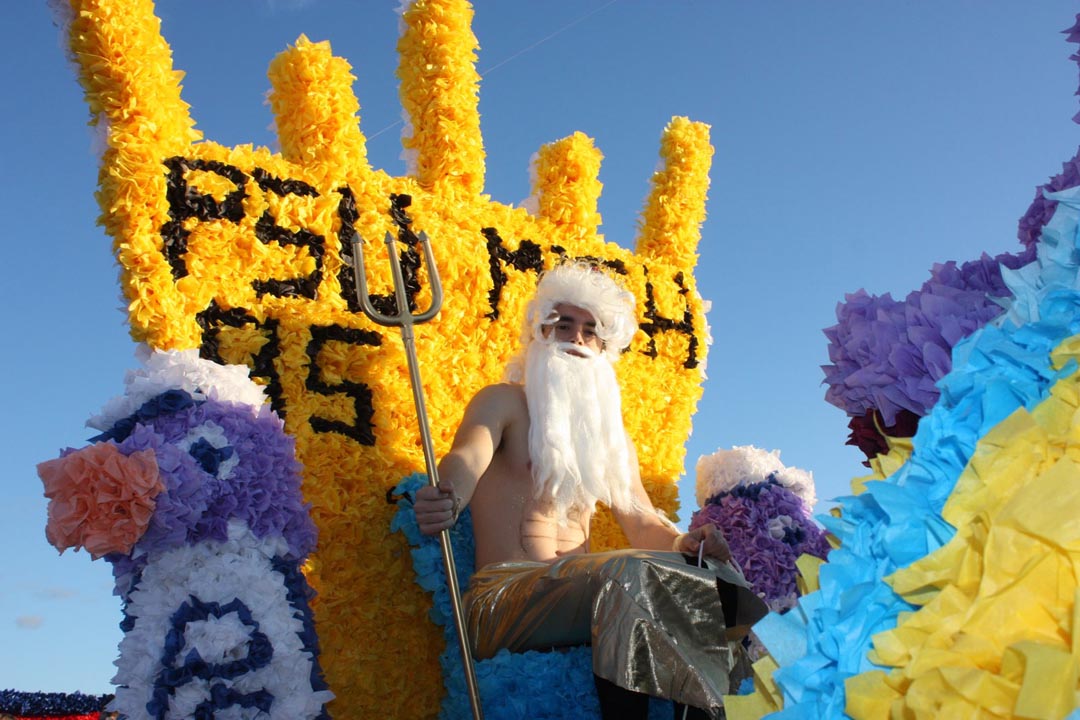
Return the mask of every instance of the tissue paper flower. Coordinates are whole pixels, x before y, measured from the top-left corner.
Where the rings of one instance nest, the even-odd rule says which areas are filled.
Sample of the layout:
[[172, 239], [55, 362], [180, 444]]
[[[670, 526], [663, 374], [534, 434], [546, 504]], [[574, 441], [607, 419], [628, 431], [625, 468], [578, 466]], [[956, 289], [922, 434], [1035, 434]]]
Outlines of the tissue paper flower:
[[751, 446], [739, 446], [728, 450], [722, 449], [698, 459], [696, 495], [701, 508], [693, 514], [690, 525], [691, 530], [711, 522], [722, 531], [736, 561], [758, 594], [777, 612], [794, 606], [797, 596], [797, 559], [805, 553], [824, 560], [830, 549], [824, 531], [811, 518], [811, 505], [816, 501], [812, 474], [802, 469], [786, 466], [779, 460], [779, 451], [770, 452]]
[[704, 506], [712, 498], [740, 486], [761, 482], [771, 479], [794, 493], [810, 508], [816, 503], [816, 498], [812, 473], [798, 468], [785, 466], [780, 460], [780, 450], [767, 451], [751, 446], [736, 446], [729, 450], [721, 449], [712, 454], [699, 457], [696, 467], [696, 498], [699, 506]]
[[795, 605], [797, 598], [797, 559], [805, 553], [824, 559], [830, 550], [824, 531], [812, 520], [809, 509], [801, 499], [790, 490], [771, 480], [737, 487], [712, 499], [692, 516], [690, 530], [710, 522], [721, 529], [735, 559], [748, 581], [774, 612], [780, 612]]
[[940, 397], [936, 383], [952, 369], [951, 351], [960, 341], [1002, 313], [1002, 304], [1009, 294], [1001, 269], [1014, 270], [1034, 261], [1034, 247], [1020, 253], [981, 257], [958, 266], [954, 261], [934, 266], [929, 280], [899, 303], [888, 294], [874, 297], [861, 290], [845, 296], [845, 301], [837, 306], [838, 323], [824, 331], [830, 342], [828, 352], [832, 364], [823, 366], [828, 387], [825, 399], [855, 417], [876, 409], [887, 426], [895, 425], [903, 409], [923, 418]]
[[128, 553], [149, 525], [155, 506], [154, 498], [166, 488], [160, 478], [154, 452], [150, 448], [124, 456], [114, 444], [102, 443], [79, 450], [69, 450], [62, 457], [40, 463], [37, 470], [45, 486], [45, 495], [50, 499], [45, 537], [62, 553], [65, 549], [85, 547], [95, 560], [112, 552]]

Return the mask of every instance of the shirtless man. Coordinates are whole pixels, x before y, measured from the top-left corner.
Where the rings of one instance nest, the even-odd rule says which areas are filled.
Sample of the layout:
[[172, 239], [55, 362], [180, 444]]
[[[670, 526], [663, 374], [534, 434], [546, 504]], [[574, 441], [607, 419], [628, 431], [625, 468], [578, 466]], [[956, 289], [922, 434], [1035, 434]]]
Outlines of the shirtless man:
[[[528, 310], [523, 335], [523, 352], [507, 367], [507, 382], [483, 388], [469, 404], [450, 450], [439, 464], [440, 486], [420, 488], [414, 506], [420, 530], [429, 536], [452, 526], [465, 505], [472, 509], [477, 571], [464, 598], [470, 636], [476, 657], [487, 658], [503, 647], [515, 651], [593, 643], [594, 667], [604, 716], [627, 717], [627, 705], [647, 711], [647, 693], [718, 711], [733, 661], [724, 628], [747, 626], [763, 614], [762, 606], [738, 573], [726, 565], [731, 555], [722, 534], [709, 524], [684, 534], [655, 510], [641, 483], [636, 454], [622, 424], [620, 395], [613, 364], [636, 332], [634, 297], [605, 274], [582, 264], [565, 264], [543, 275]], [[612, 616], [602, 605], [627, 605], [626, 597], [635, 597], [643, 607], [619, 608], [616, 614], [662, 627], [660, 648], [649, 647], [650, 658], [667, 659], [669, 677], [658, 685], [654, 668], [643, 681], [633, 658], [638, 651], [620, 629], [597, 627], [597, 614]], [[677, 619], [650, 617], [649, 584], [695, 586], [683, 600], [715, 620], [702, 639], [701, 613], [692, 616], [681, 646]], [[590, 521], [597, 501], [608, 505], [635, 550], [589, 554]], [[715, 567], [711, 571], [691, 569], [682, 554], [697, 556], [700, 549]], [[699, 677], [692, 660], [725, 677]], [[685, 646], [702, 644], [700, 653]]]

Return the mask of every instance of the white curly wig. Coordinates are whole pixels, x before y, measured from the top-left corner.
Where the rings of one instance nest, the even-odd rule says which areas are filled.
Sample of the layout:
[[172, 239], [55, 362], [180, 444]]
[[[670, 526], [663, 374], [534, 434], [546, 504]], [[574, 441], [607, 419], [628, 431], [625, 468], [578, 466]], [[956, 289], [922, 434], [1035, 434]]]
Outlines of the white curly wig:
[[617, 359], [621, 351], [628, 346], [637, 330], [635, 315], [636, 305], [634, 296], [606, 273], [584, 262], [566, 262], [544, 273], [538, 282], [536, 294], [527, 307], [522, 334], [522, 344], [527, 345], [530, 341], [542, 338], [542, 327], [555, 321], [555, 305], [563, 303], [582, 308], [590, 312], [595, 320], [597, 336], [604, 342], [604, 352], [612, 362]]
[[582, 308], [590, 312], [595, 320], [597, 336], [603, 341], [602, 355], [612, 363], [618, 359], [621, 351], [629, 345], [638, 328], [636, 320], [636, 302], [633, 295], [605, 272], [585, 262], [571, 261], [558, 265], [540, 276], [535, 295], [527, 306], [523, 324], [519, 351], [506, 367], [503, 378], [505, 382], [520, 383], [524, 381], [525, 358], [531, 343], [536, 340], [544, 340], [542, 327], [556, 320], [554, 306], [563, 303]]

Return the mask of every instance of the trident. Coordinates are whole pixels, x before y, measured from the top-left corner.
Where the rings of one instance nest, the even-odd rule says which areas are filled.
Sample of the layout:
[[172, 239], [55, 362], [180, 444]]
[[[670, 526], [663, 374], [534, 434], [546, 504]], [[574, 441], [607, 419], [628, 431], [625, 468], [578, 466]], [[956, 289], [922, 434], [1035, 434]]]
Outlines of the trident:
[[[431, 320], [440, 310], [443, 297], [441, 284], [430, 246], [430, 240], [422, 230], [418, 236], [423, 248], [432, 291], [431, 307], [415, 316], [410, 313], [402, 272], [393, 236], [387, 231], [385, 239], [389, 254], [394, 285], [397, 315], [388, 317], [377, 311], [370, 301], [367, 290], [362, 247], [364, 240], [355, 232], [352, 241], [354, 274], [358, 299], [365, 315], [375, 323], [388, 327], [399, 326], [407, 358], [414, 401], [420, 429], [429, 484], [439, 486], [437, 466], [430, 433], [416, 351], [413, 325]], [[439, 535], [443, 563], [447, 578], [454, 619], [464, 667], [468, 692], [474, 720], [482, 720], [482, 711], [473, 661], [467, 636], [449, 530], [445, 528]]]

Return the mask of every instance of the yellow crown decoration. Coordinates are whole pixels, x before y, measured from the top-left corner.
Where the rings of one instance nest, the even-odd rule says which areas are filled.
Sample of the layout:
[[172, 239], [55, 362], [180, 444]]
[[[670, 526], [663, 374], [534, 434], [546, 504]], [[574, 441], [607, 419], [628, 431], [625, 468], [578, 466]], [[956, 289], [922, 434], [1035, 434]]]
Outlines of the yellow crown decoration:
[[[637, 296], [640, 331], [618, 365], [628, 431], [638, 445], [644, 483], [658, 506], [673, 513], [692, 415], [700, 396], [708, 338], [703, 306], [693, 275], [712, 155], [707, 126], [676, 117], [662, 134], [661, 159], [642, 217], [636, 255], [599, 235], [600, 151], [580, 132], [538, 150], [532, 211], [493, 202], [483, 193], [485, 167], [478, 109], [477, 42], [470, 29], [472, 10], [466, 0], [417, 0], [404, 10], [399, 50], [402, 102], [409, 119], [404, 135], [410, 175], [396, 178], [369, 166], [349, 63], [332, 55], [329, 43], [300, 38], [270, 63], [270, 99], [282, 152], [203, 141], [180, 94], [180, 79], [150, 0], [72, 0], [68, 39], [93, 117], [107, 129], [100, 178], [101, 221], [113, 239], [133, 337], [159, 349], [198, 348], [208, 359], [248, 365], [295, 437], [320, 541], [306, 572], [319, 594], [314, 604], [326, 678], [337, 697], [331, 708], [336, 717], [428, 718], [436, 713], [442, 690], [439, 674], [440, 631], [426, 619], [431, 600], [415, 585], [405, 538], [391, 532], [387, 490], [424, 465], [404, 355], [397, 333], [374, 325], [357, 309], [349, 243], [355, 231], [371, 241], [393, 233], [410, 281], [410, 298], [422, 309], [431, 295], [416, 249], [417, 232], [431, 236], [447, 297], [439, 317], [416, 330], [436, 451], [445, 453], [468, 398], [482, 386], [496, 381], [518, 345], [521, 317], [540, 272], [565, 257], [592, 258], [620, 278]], [[372, 299], [390, 312], [393, 290], [382, 241], [365, 248]], [[594, 546], [601, 550], [626, 543], [606, 514], [596, 525]]]

